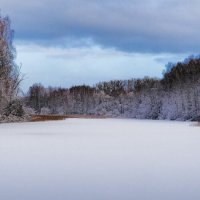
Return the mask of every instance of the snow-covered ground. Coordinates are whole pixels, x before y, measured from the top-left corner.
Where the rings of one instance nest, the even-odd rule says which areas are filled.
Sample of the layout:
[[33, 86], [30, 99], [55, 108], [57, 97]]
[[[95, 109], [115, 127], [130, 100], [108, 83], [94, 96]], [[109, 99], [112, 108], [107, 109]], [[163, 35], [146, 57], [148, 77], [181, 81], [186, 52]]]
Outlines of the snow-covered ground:
[[200, 127], [193, 126], [193, 124], [184, 122], [147, 121], [115, 119], [68, 119], [64, 121], [14, 124], [0, 124], [0, 199], [3, 200], [200, 200]]

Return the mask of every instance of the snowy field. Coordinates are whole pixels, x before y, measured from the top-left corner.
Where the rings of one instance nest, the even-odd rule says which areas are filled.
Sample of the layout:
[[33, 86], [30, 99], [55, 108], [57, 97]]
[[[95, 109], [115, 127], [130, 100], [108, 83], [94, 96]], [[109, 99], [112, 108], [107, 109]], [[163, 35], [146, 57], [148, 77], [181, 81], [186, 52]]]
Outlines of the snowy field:
[[183, 122], [143, 121], [136, 120], [104, 119], [68, 119], [64, 121], [14, 124], [0, 124], [0, 199], [3, 200], [200, 200], [200, 127], [195, 127], [191, 123]]

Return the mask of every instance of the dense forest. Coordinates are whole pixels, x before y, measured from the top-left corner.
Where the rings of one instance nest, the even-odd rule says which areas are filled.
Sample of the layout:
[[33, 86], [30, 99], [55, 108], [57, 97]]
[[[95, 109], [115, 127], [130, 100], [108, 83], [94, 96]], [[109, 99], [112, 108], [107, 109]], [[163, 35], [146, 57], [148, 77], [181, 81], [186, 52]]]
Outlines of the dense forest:
[[76, 86], [69, 88], [46, 88], [39, 84], [35, 84], [31, 86], [27, 95], [24, 99], [26, 106], [33, 108], [37, 114], [80, 114], [99, 115], [115, 117], [124, 117], [142, 119], [158, 119], [181, 120], [186, 120], [197, 119], [200, 115], [200, 58], [190, 58], [181, 63], [181, 62], [173, 65], [165, 71], [162, 79], [158, 79], [146, 77], [142, 79], [121, 80], [117, 80], [106, 82], [101, 82], [92, 87], [84, 85], [80, 86]]
[[29, 88], [28, 93], [23, 97], [19, 97], [19, 86], [22, 79], [19, 68], [15, 62], [15, 58], [16, 52], [13, 46], [13, 40], [14, 32], [11, 28], [9, 18], [0, 16], [0, 121], [11, 119], [7, 121], [25, 120], [26, 113], [47, 114], [57, 114], [61, 115], [70, 114], [93, 115], [97, 115], [115, 117], [122, 117], [142, 119], [158, 119], [181, 120], [187, 120], [198, 119], [200, 116], [200, 57], [191, 57], [182, 62], [176, 64], [168, 63], [162, 79], [159, 79], [146, 77], [142, 79], [120, 80], [115, 80], [107, 82], [101, 82], [92, 87], [84, 85], [78, 86], [74, 86], [70, 88], [56, 88], [50, 87], [46, 88], [40, 84], [35, 84]]

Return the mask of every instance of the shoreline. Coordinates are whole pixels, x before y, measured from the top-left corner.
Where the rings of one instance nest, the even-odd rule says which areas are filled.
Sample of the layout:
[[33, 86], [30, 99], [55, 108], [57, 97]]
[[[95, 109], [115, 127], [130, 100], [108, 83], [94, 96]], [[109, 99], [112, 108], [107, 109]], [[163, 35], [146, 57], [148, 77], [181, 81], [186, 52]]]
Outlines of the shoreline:
[[67, 115], [31, 115], [31, 120], [29, 121], [33, 122], [46, 121], [53, 121], [64, 120], [70, 118], [76, 118], [91, 119], [103, 119], [107, 118], [105, 116], [89, 115], [82, 115], [71, 114]]

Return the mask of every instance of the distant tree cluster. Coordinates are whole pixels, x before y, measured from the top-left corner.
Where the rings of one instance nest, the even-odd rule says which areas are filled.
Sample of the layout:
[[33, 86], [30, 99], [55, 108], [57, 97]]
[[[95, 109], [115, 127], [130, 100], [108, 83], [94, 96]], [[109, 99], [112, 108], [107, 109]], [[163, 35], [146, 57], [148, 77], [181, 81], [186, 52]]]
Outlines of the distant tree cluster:
[[116, 117], [125, 117], [141, 119], [159, 119], [182, 120], [197, 119], [200, 115], [200, 59], [197, 58], [191, 59], [188, 62], [178, 63], [164, 74], [163, 79], [158, 79], [146, 77], [143, 79], [135, 79], [123, 81], [121, 80], [116, 80], [108, 82], [103, 82], [99, 83], [93, 87], [83, 85], [81, 86], [75, 86], [68, 89], [66, 88], [45, 88], [40, 84], [35, 84], [31, 86], [25, 100], [26, 105], [31, 107], [39, 114], [83, 114], [100, 115]]

